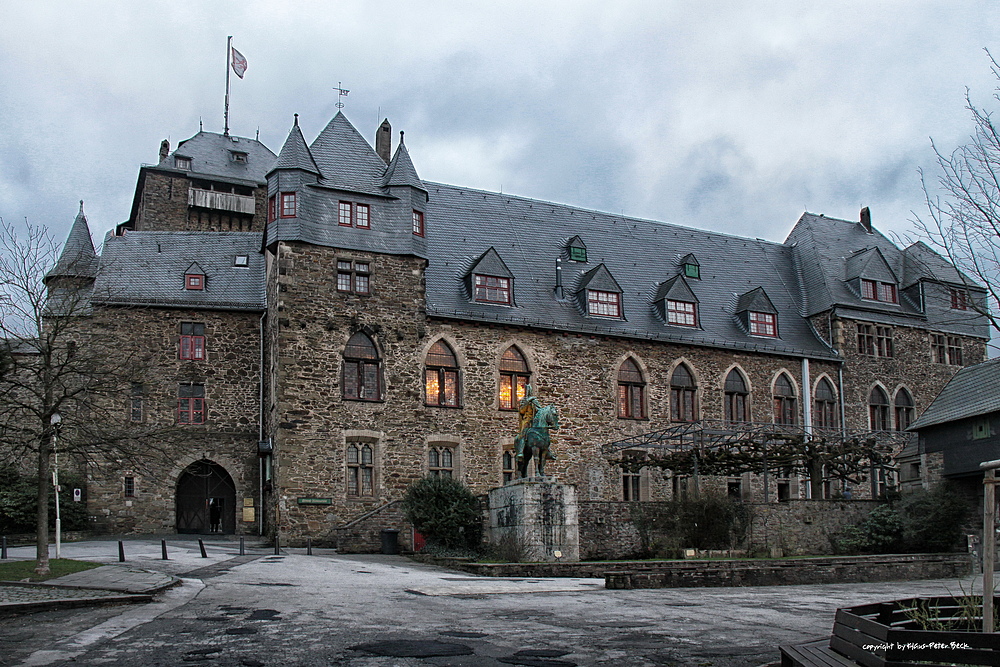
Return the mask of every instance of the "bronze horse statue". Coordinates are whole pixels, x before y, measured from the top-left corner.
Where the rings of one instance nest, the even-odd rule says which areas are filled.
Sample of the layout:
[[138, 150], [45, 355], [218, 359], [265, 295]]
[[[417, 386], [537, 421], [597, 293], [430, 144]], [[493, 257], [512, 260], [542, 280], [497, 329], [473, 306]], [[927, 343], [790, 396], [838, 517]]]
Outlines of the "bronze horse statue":
[[559, 428], [558, 412], [555, 406], [548, 405], [538, 408], [534, 415], [531, 425], [525, 428], [517, 438], [522, 441], [518, 443], [518, 453], [517, 457], [519, 476], [522, 478], [526, 477], [529, 460], [534, 456], [536, 463], [536, 470], [538, 475], [545, 476], [544, 470], [545, 462], [556, 458], [550, 451], [551, 442], [549, 433], [550, 429]]

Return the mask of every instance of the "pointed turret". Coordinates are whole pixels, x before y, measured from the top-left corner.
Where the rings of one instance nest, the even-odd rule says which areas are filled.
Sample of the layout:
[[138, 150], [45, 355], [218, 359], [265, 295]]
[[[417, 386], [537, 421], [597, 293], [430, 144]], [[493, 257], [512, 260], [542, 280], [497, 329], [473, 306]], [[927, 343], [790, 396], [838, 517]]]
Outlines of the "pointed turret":
[[98, 257], [91, 236], [88, 223], [81, 199], [80, 209], [73, 224], [66, 242], [55, 266], [45, 275], [45, 283], [62, 278], [80, 278], [93, 279], [97, 276]]
[[426, 190], [416, 171], [403, 141], [403, 132], [400, 132], [400, 142], [394, 155], [386, 170], [383, 183], [385, 187], [402, 186], [409, 186], [421, 190]]
[[279, 169], [298, 169], [319, 176], [323, 176], [303, 136], [298, 123], [298, 114], [294, 115], [294, 123], [280, 151], [277, 159], [271, 170], [272, 172]]

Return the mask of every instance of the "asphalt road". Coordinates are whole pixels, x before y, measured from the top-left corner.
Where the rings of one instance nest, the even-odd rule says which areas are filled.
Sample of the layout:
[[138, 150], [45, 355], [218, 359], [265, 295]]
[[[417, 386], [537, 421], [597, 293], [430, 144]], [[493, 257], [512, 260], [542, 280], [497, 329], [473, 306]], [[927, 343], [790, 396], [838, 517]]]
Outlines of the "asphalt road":
[[[176, 550], [169, 561], [158, 560], [159, 542], [129, 542], [130, 564], [184, 576], [184, 585], [165, 591], [154, 603], [125, 607], [42, 612], [5, 619], [0, 624], [0, 665], [115, 665], [147, 667], [199, 663], [222, 666], [305, 665], [368, 667], [447, 665], [458, 666], [535, 665], [545, 667], [583, 665], [749, 667], [778, 660], [778, 644], [797, 643], [828, 636], [836, 608], [864, 602], [969, 591], [972, 580], [714, 589], [605, 590], [601, 579], [484, 579], [419, 564], [398, 556], [285, 553], [277, 556], [263, 551], [239, 557], [232, 544], [210, 544], [208, 560], [199, 558], [196, 547]], [[63, 554], [113, 562], [115, 551], [105, 543], [89, 543]]]

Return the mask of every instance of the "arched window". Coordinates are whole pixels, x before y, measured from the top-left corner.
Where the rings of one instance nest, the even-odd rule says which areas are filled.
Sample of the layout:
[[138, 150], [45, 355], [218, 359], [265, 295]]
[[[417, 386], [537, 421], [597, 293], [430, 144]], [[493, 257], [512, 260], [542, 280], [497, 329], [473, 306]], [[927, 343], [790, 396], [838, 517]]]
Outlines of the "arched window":
[[773, 416], [775, 424], [788, 425], [793, 425], [797, 423], [797, 409], [796, 394], [794, 386], [787, 374], [783, 373], [776, 379], [774, 384], [773, 397]]
[[645, 418], [644, 404], [645, 382], [639, 367], [633, 359], [629, 358], [622, 363], [618, 372], [618, 418], [639, 419]]
[[460, 399], [459, 370], [457, 360], [453, 351], [443, 340], [439, 340], [428, 351], [425, 364], [425, 401], [428, 406], [439, 406], [458, 407]]
[[355, 496], [374, 496], [374, 459], [372, 446], [366, 443], [349, 442], [347, 446], [347, 487], [348, 495]]
[[511, 346], [502, 355], [499, 367], [500, 375], [499, 398], [499, 406], [501, 410], [517, 410], [519, 401], [526, 395], [526, 389], [530, 379], [530, 372], [524, 356], [516, 346]]
[[353, 400], [380, 401], [382, 396], [381, 365], [377, 349], [372, 340], [362, 332], [357, 332], [349, 340], [344, 351], [343, 375], [342, 380], [343, 398]]
[[429, 475], [433, 476], [454, 477], [454, 451], [452, 447], [446, 446], [431, 446], [428, 452]]
[[671, 420], [680, 422], [695, 421], [696, 417], [695, 401], [697, 388], [690, 370], [683, 363], [676, 367], [671, 379], [671, 397], [670, 402]]
[[727, 375], [724, 386], [725, 418], [728, 423], [741, 423], [750, 421], [749, 416], [748, 393], [747, 384], [741, 372], [734, 368]]
[[876, 431], [891, 430], [889, 419], [889, 400], [887, 395], [884, 390], [877, 386], [872, 389], [869, 397], [870, 419], [870, 426], [871, 430]]
[[896, 393], [894, 402], [895, 408], [895, 430], [900, 431], [905, 430], [913, 420], [914, 412], [914, 404], [911, 394], [904, 388], [900, 388]]
[[814, 425], [819, 428], [835, 428], [837, 423], [837, 403], [833, 388], [830, 382], [826, 378], [822, 378], [816, 386], [814, 401]]

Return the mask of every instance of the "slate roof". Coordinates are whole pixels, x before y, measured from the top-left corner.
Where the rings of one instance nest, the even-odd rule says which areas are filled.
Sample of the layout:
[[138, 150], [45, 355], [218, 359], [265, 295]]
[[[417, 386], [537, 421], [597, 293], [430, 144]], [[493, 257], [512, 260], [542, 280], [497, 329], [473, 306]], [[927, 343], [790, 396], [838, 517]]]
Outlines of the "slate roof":
[[[816, 358], [838, 358], [799, 314], [800, 306], [791, 248], [784, 245], [582, 209], [538, 200], [427, 182], [427, 313], [433, 316], [538, 327], [573, 332], [621, 336], [741, 350], [753, 350]], [[702, 280], [687, 283], [699, 302], [699, 329], [666, 325], [654, 304], [661, 284], [679, 274], [678, 258], [690, 253], [700, 258]], [[471, 302], [461, 284], [468, 268], [492, 245], [513, 274], [514, 307]], [[779, 316], [781, 339], [752, 336], [742, 330], [734, 314], [738, 296], [765, 284]], [[601, 264], [622, 292], [622, 319], [589, 316], [581, 310], [573, 293], [586, 278], [606, 275], [597, 269]], [[578, 235], [588, 247], [588, 263], [563, 261], [564, 299], [557, 299], [554, 291], [556, 259], [563, 254], [567, 239]]]
[[395, 186], [410, 186], [421, 190], [425, 189], [423, 183], [417, 174], [416, 170], [409, 155], [404, 143], [400, 142], [394, 155], [386, 170], [384, 178], [384, 185], [388, 187]]
[[907, 430], [915, 431], [931, 426], [996, 412], [1000, 412], [1000, 359], [995, 359], [960, 369], [923, 413], [910, 426]]
[[56, 264], [45, 276], [46, 282], [52, 278], [63, 277], [75, 277], [92, 278], [96, 276], [98, 267], [98, 257], [94, 247], [87, 219], [84, 212], [82, 199], [79, 210]]
[[383, 177], [386, 172], [386, 165], [363, 137], [341, 112], [338, 112], [310, 146], [310, 150], [323, 176], [319, 184], [331, 188], [382, 196], [386, 194], [381, 188]]
[[279, 154], [270, 171], [283, 168], [292, 169], [299, 169], [320, 176], [320, 171], [306, 143], [298, 124], [298, 117], [296, 113], [294, 124]]
[[[221, 180], [254, 187], [266, 183], [266, 175], [275, 163], [276, 155], [259, 140], [229, 135], [201, 131], [192, 137], [179, 143], [173, 152], [158, 163], [157, 168], [178, 172], [196, 178], [200, 177], [212, 180]], [[191, 158], [191, 170], [184, 170], [175, 168], [175, 160], [177, 156]], [[241, 163], [233, 160], [232, 155], [233, 151], [247, 153], [247, 162]]]
[[[108, 235], [105, 240], [98, 276], [91, 301], [98, 304], [263, 311], [265, 302], [264, 285], [264, 259], [260, 252], [261, 234], [246, 232], [174, 232], [130, 231], [121, 236]], [[186, 290], [183, 278], [193, 263], [202, 268], [205, 276], [204, 290]], [[234, 266], [235, 255], [247, 255], [249, 267]]]

